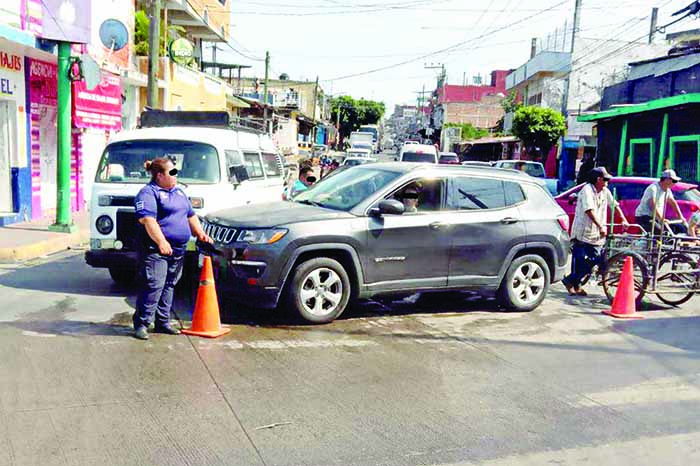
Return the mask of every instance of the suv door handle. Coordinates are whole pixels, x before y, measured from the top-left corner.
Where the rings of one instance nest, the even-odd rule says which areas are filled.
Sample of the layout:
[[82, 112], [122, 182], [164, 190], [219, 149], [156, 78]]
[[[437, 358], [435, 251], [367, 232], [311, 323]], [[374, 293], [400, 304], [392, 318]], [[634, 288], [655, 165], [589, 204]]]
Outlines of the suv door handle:
[[429, 224], [429, 228], [436, 231], [444, 228], [448, 225], [442, 222], [434, 222]]
[[518, 222], [519, 220], [515, 218], [511, 217], [507, 217], [500, 220], [500, 223], [505, 224], [514, 224]]

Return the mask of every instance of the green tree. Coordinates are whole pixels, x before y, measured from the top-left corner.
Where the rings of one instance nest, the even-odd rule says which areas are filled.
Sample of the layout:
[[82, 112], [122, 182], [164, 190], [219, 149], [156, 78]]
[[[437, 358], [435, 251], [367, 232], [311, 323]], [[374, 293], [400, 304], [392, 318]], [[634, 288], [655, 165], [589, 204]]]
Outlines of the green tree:
[[464, 140], [473, 140], [482, 138], [488, 136], [489, 134], [488, 130], [484, 129], [480, 129], [475, 127], [470, 123], [445, 123], [442, 127], [457, 127], [461, 128], [461, 138]]
[[505, 113], [510, 113], [515, 112], [523, 106], [520, 102], [516, 91], [512, 90], [506, 96], [502, 101], [501, 105]]
[[[135, 55], [140, 56], [148, 56], [149, 46], [148, 40], [149, 36], [150, 18], [145, 10], [141, 9], [135, 12], [134, 45]], [[186, 32], [184, 28], [180, 26], [172, 25], [168, 27], [167, 35], [168, 37], [168, 42], [183, 36]], [[160, 46], [160, 56], [166, 56], [166, 43], [165, 34], [161, 33]], [[164, 22], [161, 20], [161, 31], [164, 31]]]
[[[361, 125], [370, 124], [377, 124], [385, 112], [385, 103], [362, 99], [357, 100], [349, 96], [339, 96], [330, 99], [331, 115], [331, 120], [334, 122], [339, 121], [339, 130], [341, 139], [347, 138], [351, 132], [356, 131]], [[338, 121], [338, 114], [340, 117]]]
[[547, 108], [532, 106], [526, 106], [517, 110], [514, 116], [511, 132], [523, 142], [529, 154], [540, 154], [542, 163], [546, 163], [547, 156], [560, 137], [564, 136], [566, 129], [566, 123], [564, 117], [560, 112]]

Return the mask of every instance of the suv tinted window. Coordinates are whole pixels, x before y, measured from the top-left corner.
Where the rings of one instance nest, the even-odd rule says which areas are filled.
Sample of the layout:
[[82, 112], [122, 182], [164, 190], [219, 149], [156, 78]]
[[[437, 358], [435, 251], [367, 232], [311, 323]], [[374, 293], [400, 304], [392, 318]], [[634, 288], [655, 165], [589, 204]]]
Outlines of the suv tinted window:
[[525, 201], [525, 196], [521, 186], [518, 183], [506, 181], [504, 182], [505, 198], [506, 206], [514, 205], [519, 203]]
[[420, 179], [403, 186], [387, 198], [394, 199], [404, 204], [406, 214], [413, 213], [428, 212], [432, 212], [441, 210], [443, 206], [443, 197], [445, 181], [440, 179]]
[[267, 177], [280, 177], [282, 174], [282, 168], [278, 159], [277, 155], [272, 153], [262, 153], [262, 159]]
[[452, 182], [451, 188], [449, 192], [449, 208], [455, 210], [478, 210], [502, 208], [506, 206], [506, 198], [504, 186], [504, 182], [500, 180], [472, 177], [455, 177]]
[[245, 165], [250, 179], [264, 178], [264, 173], [259, 153], [249, 152], [245, 152], [244, 157]]

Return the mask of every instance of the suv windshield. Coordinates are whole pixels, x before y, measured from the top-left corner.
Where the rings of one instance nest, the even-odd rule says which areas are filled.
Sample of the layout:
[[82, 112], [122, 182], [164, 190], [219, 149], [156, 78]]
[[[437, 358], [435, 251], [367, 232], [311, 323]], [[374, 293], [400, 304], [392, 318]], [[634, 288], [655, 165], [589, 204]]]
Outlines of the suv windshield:
[[179, 171], [178, 180], [187, 184], [198, 184], [217, 183], [220, 178], [220, 172], [218, 155], [216, 149], [208, 144], [186, 141], [134, 140], [114, 143], [107, 146], [100, 162], [97, 175], [96, 182], [105, 183], [134, 183], [143, 184], [149, 182], [151, 177], [144, 167], [145, 162], [160, 157], [171, 157]]
[[435, 163], [435, 155], [428, 153], [420, 153], [407, 151], [403, 152], [402, 161], [407, 162], [424, 162]]
[[347, 170], [325, 179], [303, 192], [294, 197], [294, 202], [305, 203], [338, 210], [348, 211], [402, 175], [400, 172], [371, 168], [358, 167]]
[[[533, 177], [540, 178], [545, 178], [545, 174], [544, 169], [542, 165], [538, 163], [524, 163], [524, 172]], [[501, 168], [510, 169], [516, 169], [516, 162], [505, 162], [501, 164]]]

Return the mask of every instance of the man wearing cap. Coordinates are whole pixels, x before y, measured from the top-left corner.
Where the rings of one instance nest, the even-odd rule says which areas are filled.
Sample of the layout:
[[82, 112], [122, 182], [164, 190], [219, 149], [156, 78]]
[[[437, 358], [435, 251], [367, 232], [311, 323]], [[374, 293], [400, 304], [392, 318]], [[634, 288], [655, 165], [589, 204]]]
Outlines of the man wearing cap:
[[596, 167], [589, 172], [589, 180], [579, 192], [575, 214], [571, 232], [572, 246], [572, 269], [570, 274], [564, 278], [562, 282], [570, 295], [586, 296], [587, 294], [581, 287], [581, 279], [592, 272], [593, 265], [602, 263], [601, 250], [605, 242], [606, 230], [606, 216], [608, 212], [609, 205], [614, 205], [617, 215], [621, 218], [624, 229], [628, 226], [625, 216], [606, 185], [611, 178], [605, 167]]
[[674, 170], [669, 169], [662, 172], [661, 176], [659, 181], [647, 187], [635, 212], [636, 222], [648, 232], [652, 232], [652, 223], [655, 223], [654, 234], [659, 234], [663, 230], [662, 225], [669, 221], [665, 217], [667, 199], [673, 208], [678, 218], [682, 220], [687, 230], [688, 225], [672, 192], [671, 187], [680, 180]]

